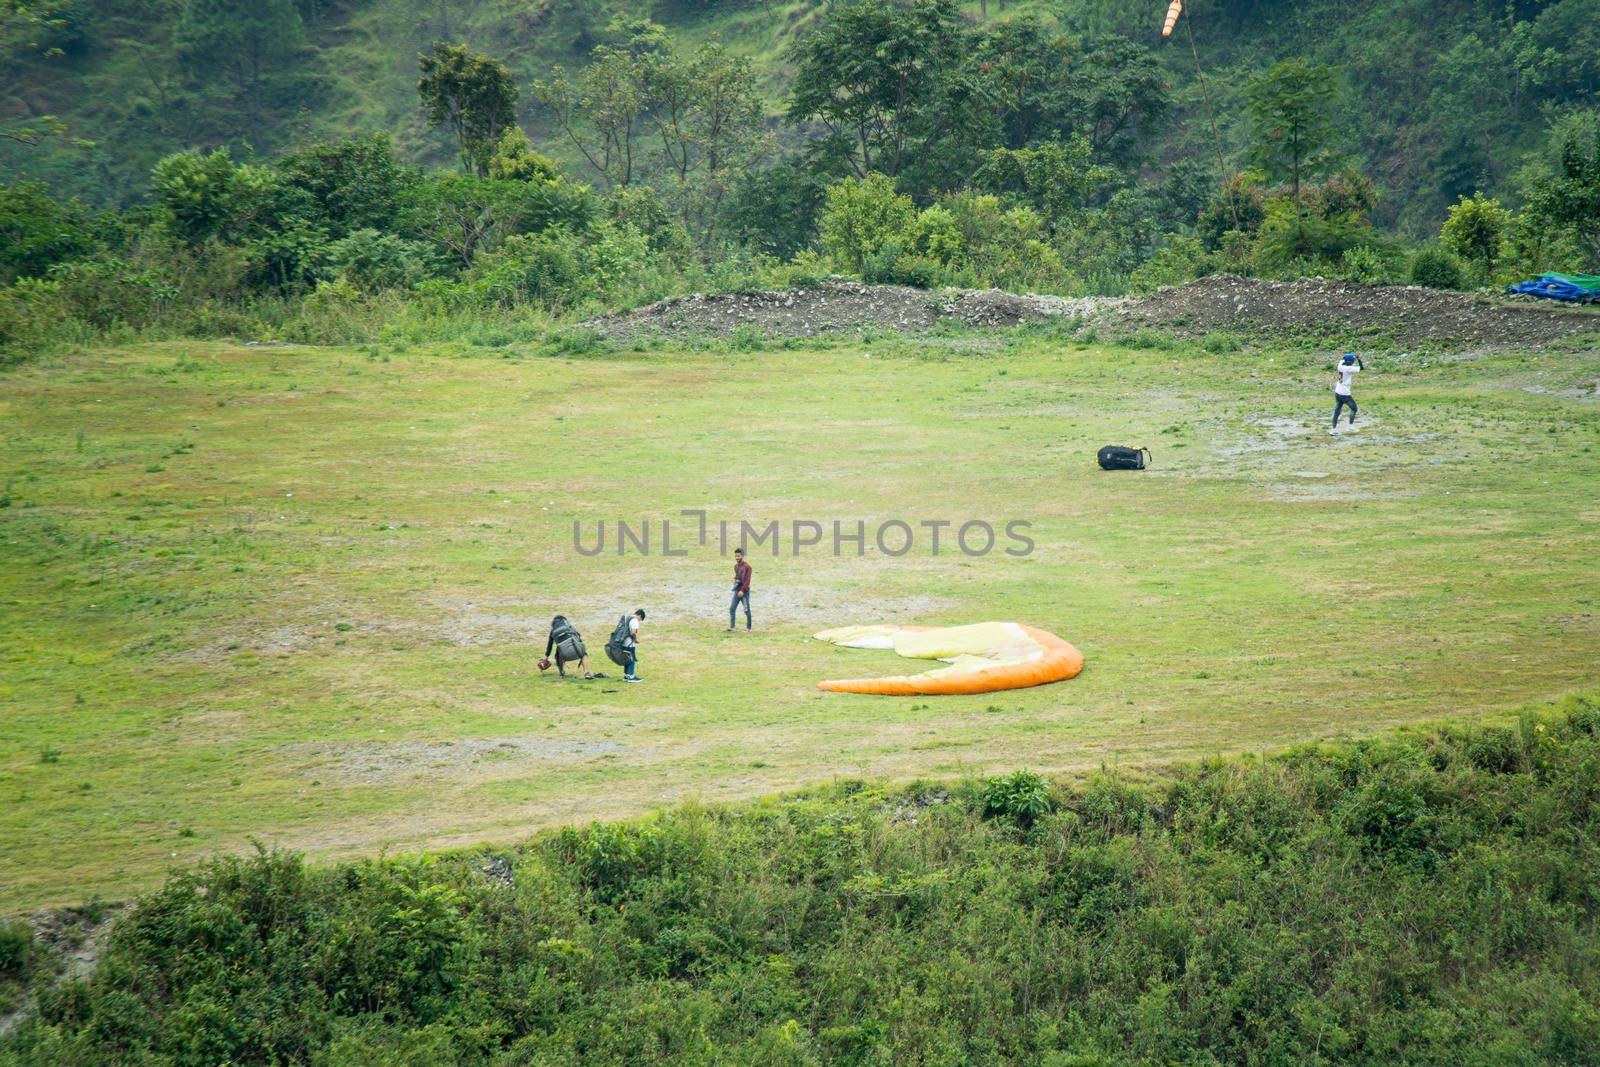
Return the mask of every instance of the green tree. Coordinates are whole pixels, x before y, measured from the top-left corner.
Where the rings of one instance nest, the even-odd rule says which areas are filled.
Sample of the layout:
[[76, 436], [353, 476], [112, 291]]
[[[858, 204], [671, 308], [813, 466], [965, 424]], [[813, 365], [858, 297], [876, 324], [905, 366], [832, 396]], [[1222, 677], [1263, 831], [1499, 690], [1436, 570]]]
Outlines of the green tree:
[[1529, 191], [1525, 212], [1532, 221], [1547, 228], [1570, 233], [1576, 241], [1590, 269], [1600, 270], [1600, 114], [1582, 116], [1586, 121], [1570, 123], [1563, 134], [1560, 147], [1560, 160], [1555, 172], [1535, 178]]
[[618, 15], [607, 27], [606, 39], [591, 50], [588, 62], [575, 78], [559, 72], [547, 80], [534, 83], [535, 97], [548, 108], [556, 125], [610, 189], [630, 185], [642, 169], [647, 118], [651, 108], [650, 55], [669, 46], [663, 28], [649, 21]]
[[280, 78], [282, 69], [301, 45], [303, 26], [292, 0], [192, 0], [183, 9], [173, 37], [180, 57], [187, 69], [204, 78], [219, 70], [231, 84], [232, 101], [243, 110], [244, 134], [251, 147], [262, 147], [263, 121], [269, 87]]
[[639, 180], [650, 180], [668, 195], [683, 224], [703, 249], [716, 237], [724, 200], [735, 179], [763, 154], [769, 139], [762, 129], [762, 117], [752, 65], [713, 41], [686, 55], [677, 50], [661, 26], [645, 20], [619, 16], [608, 29], [609, 40], [593, 48], [588, 66], [575, 79], [559, 76], [536, 86], [536, 94], [551, 110], [559, 127], [611, 189], [622, 189]]
[[514, 125], [518, 91], [505, 65], [486, 55], [470, 51], [466, 45], [435, 44], [432, 54], [419, 54], [420, 76], [417, 87], [425, 116], [436, 126], [448, 125], [455, 139], [461, 166], [481, 177], [487, 175], [488, 159], [505, 130]]
[[488, 161], [488, 177], [501, 180], [550, 182], [558, 179], [559, 171], [555, 163], [534, 150], [524, 131], [520, 127], [512, 126], [507, 129], [497, 143]]
[[973, 186], [997, 193], [1008, 193], [1026, 200], [1041, 214], [1053, 229], [1074, 225], [1094, 201], [1120, 181], [1122, 175], [1112, 166], [1095, 162], [1093, 146], [1085, 136], [1077, 135], [1061, 141], [1046, 141], [1021, 149], [1000, 148], [988, 152], [973, 180]]
[[821, 122], [857, 178], [875, 171], [897, 176], [914, 151], [925, 150], [952, 112], [937, 105], [948, 90], [947, 80], [964, 57], [966, 38], [954, 0], [851, 0], [828, 8], [818, 27], [798, 40], [790, 55], [798, 67], [788, 110], [791, 120]]
[[1299, 58], [1280, 62], [1250, 82], [1246, 92], [1247, 110], [1255, 139], [1250, 152], [1252, 160], [1272, 178], [1284, 178], [1290, 183], [1291, 199], [1298, 208], [1302, 182], [1326, 170], [1331, 163], [1334, 134], [1330, 114], [1335, 75], [1331, 68], [1311, 65]]
[[407, 190], [400, 228], [405, 235], [430, 241], [457, 266], [467, 269], [509, 235], [540, 232], [557, 226], [579, 232], [588, 226], [598, 212], [594, 197], [586, 187], [564, 180], [532, 181], [483, 178], [470, 174], [443, 174], [432, 181], [420, 182]]

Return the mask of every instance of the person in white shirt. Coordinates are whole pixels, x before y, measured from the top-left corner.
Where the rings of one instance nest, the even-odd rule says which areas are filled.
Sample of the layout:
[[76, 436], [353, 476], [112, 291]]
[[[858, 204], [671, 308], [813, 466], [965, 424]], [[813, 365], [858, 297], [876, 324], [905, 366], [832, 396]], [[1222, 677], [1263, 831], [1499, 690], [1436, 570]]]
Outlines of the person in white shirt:
[[608, 657], [613, 662], [624, 668], [624, 681], [637, 682], [642, 680], [637, 674], [637, 646], [639, 631], [646, 615], [644, 609], [637, 609], [633, 614], [619, 617], [618, 623], [607, 643], [605, 650]]
[[1359, 409], [1352, 392], [1354, 376], [1365, 367], [1359, 356], [1353, 353], [1346, 353], [1337, 366], [1333, 387], [1336, 402], [1330, 433], [1336, 433], [1342, 411], [1347, 405], [1350, 411], [1348, 424], [1353, 429]]
[[631, 682], [638, 682], [642, 680], [637, 673], [637, 641], [640, 627], [646, 616], [644, 609], [636, 609], [629, 621], [629, 635], [627, 644], [628, 662], [625, 667], [624, 680]]

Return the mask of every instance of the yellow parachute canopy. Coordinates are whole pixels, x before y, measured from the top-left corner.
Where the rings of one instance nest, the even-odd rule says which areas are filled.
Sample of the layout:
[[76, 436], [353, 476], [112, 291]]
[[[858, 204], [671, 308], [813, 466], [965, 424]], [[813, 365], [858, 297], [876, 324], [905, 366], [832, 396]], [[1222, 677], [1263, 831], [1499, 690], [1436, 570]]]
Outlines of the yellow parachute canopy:
[[887, 625], [848, 626], [816, 633], [814, 638], [844, 647], [891, 650], [904, 657], [942, 661], [949, 665], [913, 675], [868, 679], [826, 680], [818, 684], [823, 690], [888, 695], [943, 695], [980, 693], [1028, 687], [1073, 678], [1083, 669], [1083, 656], [1076, 647], [1048, 632], [1011, 622], [986, 622], [960, 626], [936, 628]]
[[1163, 37], [1170, 37], [1177, 21], [1182, 11], [1182, 0], [1171, 0], [1166, 16], [1162, 32]]

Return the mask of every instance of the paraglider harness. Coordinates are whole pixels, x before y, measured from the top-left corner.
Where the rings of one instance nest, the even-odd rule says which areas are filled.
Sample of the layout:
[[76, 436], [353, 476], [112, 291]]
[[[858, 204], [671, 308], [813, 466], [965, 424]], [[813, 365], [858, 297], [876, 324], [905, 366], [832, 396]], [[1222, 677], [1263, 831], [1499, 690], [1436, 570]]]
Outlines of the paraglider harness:
[[582, 660], [586, 654], [586, 648], [580, 634], [563, 615], [558, 615], [553, 618], [547, 647], [547, 655], [551, 644], [554, 647], [558, 669], [564, 676], [564, 663]]
[[613, 663], [626, 668], [632, 658], [631, 654], [634, 642], [630, 629], [631, 615], [622, 615], [608, 640], [605, 650], [608, 657]]
[[1098, 450], [1098, 465], [1104, 470], [1144, 470], [1150, 465], [1151, 455], [1147, 448], [1133, 448], [1121, 446], [1107, 445]]

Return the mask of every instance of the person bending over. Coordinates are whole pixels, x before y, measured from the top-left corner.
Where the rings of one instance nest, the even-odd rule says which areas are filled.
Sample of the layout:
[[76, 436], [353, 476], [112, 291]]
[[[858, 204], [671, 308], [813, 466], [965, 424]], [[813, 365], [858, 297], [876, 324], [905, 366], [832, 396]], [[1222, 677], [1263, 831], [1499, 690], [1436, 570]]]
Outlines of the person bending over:
[[593, 677], [588, 664], [585, 645], [580, 634], [562, 614], [552, 618], [544, 657], [539, 664], [541, 672], [550, 666], [552, 650], [555, 654], [555, 663], [561, 676], [565, 676], [565, 665], [570, 662], [578, 662], [587, 680]]

